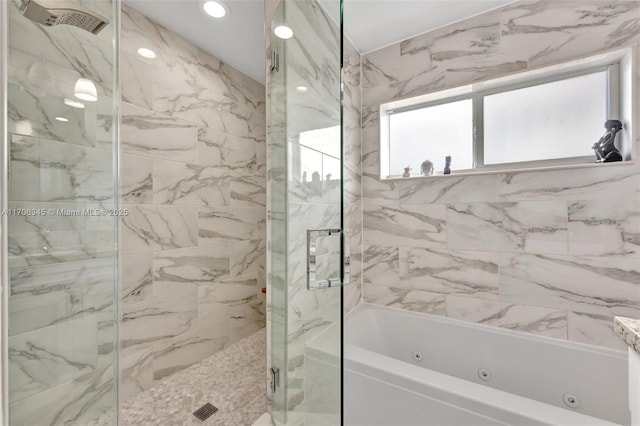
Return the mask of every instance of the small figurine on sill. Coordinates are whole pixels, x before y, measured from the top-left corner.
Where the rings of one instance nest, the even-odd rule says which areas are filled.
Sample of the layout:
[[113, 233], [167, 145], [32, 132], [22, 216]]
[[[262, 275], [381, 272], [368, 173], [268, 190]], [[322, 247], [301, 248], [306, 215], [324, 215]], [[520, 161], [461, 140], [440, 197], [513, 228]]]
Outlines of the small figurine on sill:
[[424, 176], [429, 176], [433, 174], [434, 168], [434, 164], [430, 160], [426, 160], [422, 163], [421, 168], [421, 174]]
[[409, 166], [408, 166], [404, 168], [404, 172], [402, 176], [405, 177], [410, 177], [410, 172], [412, 168]]
[[622, 161], [622, 156], [615, 145], [615, 138], [617, 133], [622, 129], [622, 125], [621, 121], [615, 120], [606, 120], [605, 125], [606, 131], [597, 143], [596, 143], [591, 147], [594, 149], [596, 158], [596, 163], [600, 163]]
[[446, 156], [445, 159], [445, 165], [443, 174], [447, 175], [450, 174], [451, 174], [451, 167], [450, 169], [451, 161], [451, 156]]

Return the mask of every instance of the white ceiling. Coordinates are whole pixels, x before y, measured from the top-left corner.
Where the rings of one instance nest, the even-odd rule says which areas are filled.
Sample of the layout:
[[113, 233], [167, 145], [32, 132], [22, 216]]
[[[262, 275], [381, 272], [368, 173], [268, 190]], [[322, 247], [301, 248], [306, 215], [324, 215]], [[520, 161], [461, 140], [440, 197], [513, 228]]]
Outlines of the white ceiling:
[[[198, 0], [122, 0], [125, 4], [131, 6], [162, 25], [172, 30], [201, 48], [260, 82], [265, 82], [264, 41], [264, 0], [224, 0], [231, 11], [230, 16], [223, 20], [215, 20], [207, 17], [201, 12]], [[408, 38], [501, 6], [514, 0], [345, 0], [344, 11], [345, 32], [360, 52], [366, 53]], [[338, 0], [319, 0], [337, 23], [339, 17]]]
[[123, 3], [137, 10], [163, 26], [175, 32], [191, 42], [254, 79], [264, 83], [265, 76], [264, 0], [224, 0], [231, 12], [225, 19], [219, 20], [208, 17], [201, 10], [199, 0], [123, 0]]
[[367, 53], [406, 39], [501, 6], [514, 0], [344, 0], [344, 27], [347, 35], [361, 53]]

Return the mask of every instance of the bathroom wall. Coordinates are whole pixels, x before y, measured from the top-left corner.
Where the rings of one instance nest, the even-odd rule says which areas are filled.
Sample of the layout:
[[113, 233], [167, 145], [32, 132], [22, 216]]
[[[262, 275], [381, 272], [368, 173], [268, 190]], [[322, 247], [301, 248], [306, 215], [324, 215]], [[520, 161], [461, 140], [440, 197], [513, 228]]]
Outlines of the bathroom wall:
[[[2, 345], [8, 356], [7, 424], [86, 424], [89, 420], [117, 409], [116, 370], [116, 258], [115, 233], [117, 219], [100, 211], [115, 206], [117, 190], [113, 160], [116, 154], [114, 118], [116, 112], [114, 100], [117, 28], [111, 23], [97, 35], [69, 26], [46, 28], [27, 19], [19, 11], [19, 2], [9, 1], [2, 4], [7, 12], [7, 84], [7, 116], [3, 118], [8, 134], [8, 210], [1, 213], [7, 219], [8, 280], [2, 284], [6, 297], [8, 340]], [[89, 78], [97, 85], [97, 102], [86, 102], [82, 110], [65, 105], [65, 98], [74, 99], [74, 86], [79, 77]], [[113, 22], [117, 9], [112, 1], [82, 1], [83, 5], [99, 12]], [[33, 73], [36, 62], [49, 72]]]
[[[125, 399], [184, 368], [263, 328], [265, 324], [264, 294], [265, 210], [265, 87], [132, 9], [124, 6], [122, 18], [122, 58], [121, 203], [130, 212], [121, 221], [122, 324], [120, 333], [123, 379], [122, 394]], [[135, 53], [140, 46], [154, 50], [157, 56], [152, 60], [141, 59]]]
[[370, 303], [443, 316], [623, 350], [624, 346], [612, 330], [613, 315], [640, 316], [640, 168], [638, 164], [605, 165], [592, 168], [520, 172], [469, 176], [454, 176], [448, 177], [387, 181], [379, 181], [379, 104], [395, 99], [405, 98], [559, 62], [625, 46], [637, 47], [640, 37], [640, 1], [548, 1], [520, 1], [503, 8], [404, 41], [363, 56], [362, 69], [363, 124], [364, 300]]

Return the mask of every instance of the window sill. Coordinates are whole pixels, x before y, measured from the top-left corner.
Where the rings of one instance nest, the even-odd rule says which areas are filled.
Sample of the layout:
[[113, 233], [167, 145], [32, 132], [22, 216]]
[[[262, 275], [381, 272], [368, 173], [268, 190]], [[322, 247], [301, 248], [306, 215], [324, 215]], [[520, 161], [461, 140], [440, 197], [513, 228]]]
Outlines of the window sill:
[[427, 176], [421, 175], [412, 175], [409, 177], [396, 176], [380, 177], [379, 181], [406, 181], [428, 179], [434, 179], [458, 177], [476, 176], [502, 174], [508, 174], [532, 172], [545, 171], [554, 171], [576, 169], [588, 169], [632, 166], [636, 164], [635, 160], [606, 163], [598, 163], [578, 164], [523, 168], [492, 170], [476, 170], [476, 169], [461, 171], [452, 170], [452, 173], [447, 175], [441, 174], [435, 174]]

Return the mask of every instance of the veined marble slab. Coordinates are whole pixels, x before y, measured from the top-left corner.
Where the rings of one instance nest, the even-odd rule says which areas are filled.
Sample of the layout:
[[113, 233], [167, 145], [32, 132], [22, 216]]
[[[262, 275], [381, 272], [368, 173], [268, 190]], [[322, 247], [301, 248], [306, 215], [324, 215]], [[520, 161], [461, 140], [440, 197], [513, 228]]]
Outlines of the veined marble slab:
[[610, 198], [599, 200], [576, 201], [568, 203], [569, 219], [568, 227], [569, 235], [569, 250], [572, 255], [595, 255], [632, 256], [636, 257], [640, 256], [640, 197], [626, 197], [624, 198]]
[[501, 277], [500, 294], [501, 300], [515, 303], [535, 305], [600, 315], [638, 315], [640, 311], [639, 305], [640, 299], [639, 283], [640, 267], [636, 259], [630, 258], [592, 257], [580, 257], [524, 254], [512, 256], [508, 255], [500, 270]]
[[123, 205], [129, 210], [129, 215], [121, 217], [121, 241], [123, 254], [162, 249], [170, 249], [194, 246], [197, 244], [197, 223], [198, 207], [186, 206]]
[[230, 252], [228, 243], [221, 241], [216, 244], [173, 250], [165, 250], [155, 253], [153, 259], [153, 287], [155, 296], [166, 294], [202, 285], [209, 284], [229, 276], [230, 268]]
[[95, 315], [82, 318], [10, 337], [8, 343], [10, 397], [10, 402], [16, 402], [68, 380], [76, 378], [93, 371], [97, 365], [97, 325]]
[[435, 248], [416, 248], [400, 247], [400, 288], [416, 289], [438, 293], [449, 293], [470, 295], [486, 299], [497, 299], [499, 286], [499, 270], [500, 254], [488, 252], [479, 252], [463, 250], [454, 250]]
[[120, 255], [120, 271], [121, 301], [123, 305], [139, 302], [149, 299], [153, 296], [153, 253], [145, 253], [125, 255]]
[[506, 251], [536, 253], [551, 253], [564, 254], [568, 253], [567, 242], [567, 208], [566, 203], [559, 201], [541, 201], [537, 202], [453, 204], [447, 207], [447, 239], [449, 248], [494, 251]]
[[121, 103], [121, 110], [122, 120], [120, 129], [122, 149], [125, 153], [139, 154], [171, 159], [176, 161], [193, 162], [197, 160], [197, 145], [198, 131], [196, 125], [187, 121], [176, 118], [126, 103]]
[[392, 241], [398, 245], [414, 247], [444, 247], [446, 243], [446, 234], [447, 224], [445, 220], [446, 210], [446, 205], [409, 205], [392, 207], [383, 205], [377, 206], [371, 206], [367, 203], [364, 208], [364, 217], [363, 226], [365, 230], [364, 237], [364, 244], [371, 245], [385, 245]]
[[120, 172], [120, 199], [122, 203], [131, 204], [151, 204], [153, 201], [153, 158], [141, 155], [134, 155], [123, 153], [121, 155]]
[[197, 288], [189, 288], [188, 289], [134, 304], [123, 306], [122, 311], [122, 321], [120, 337], [123, 356], [128, 356], [140, 350], [170, 339], [183, 333], [197, 326]]
[[506, 303], [494, 300], [488, 300], [448, 295], [446, 303], [448, 317], [525, 332], [563, 339], [567, 339], [567, 312], [561, 310], [549, 309], [536, 306], [519, 305]]
[[213, 167], [188, 164], [172, 161], [155, 159], [153, 169], [153, 198], [154, 204], [175, 204], [211, 206], [220, 206], [229, 205], [230, 195], [229, 169], [225, 167]]

